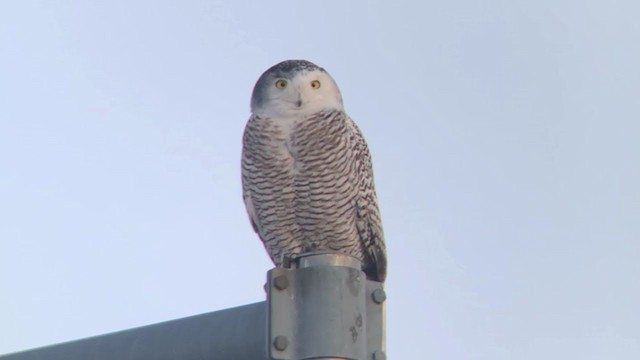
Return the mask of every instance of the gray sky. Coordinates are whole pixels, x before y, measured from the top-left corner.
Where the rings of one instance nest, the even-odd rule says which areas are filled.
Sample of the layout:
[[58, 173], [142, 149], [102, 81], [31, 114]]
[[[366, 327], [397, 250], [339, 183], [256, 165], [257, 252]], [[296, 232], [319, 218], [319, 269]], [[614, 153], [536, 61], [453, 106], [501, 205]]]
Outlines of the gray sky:
[[391, 359], [640, 359], [640, 26], [638, 1], [370, 1], [276, 2], [254, 1], [0, 1], [0, 354], [104, 333], [263, 300], [264, 273], [272, 266], [249, 222], [241, 199], [239, 169], [242, 130], [249, 115], [249, 97], [255, 80], [266, 68], [286, 58], [306, 58], [326, 68], [340, 85], [347, 110], [363, 130], [371, 148], [389, 255], [387, 319], [388, 352]]

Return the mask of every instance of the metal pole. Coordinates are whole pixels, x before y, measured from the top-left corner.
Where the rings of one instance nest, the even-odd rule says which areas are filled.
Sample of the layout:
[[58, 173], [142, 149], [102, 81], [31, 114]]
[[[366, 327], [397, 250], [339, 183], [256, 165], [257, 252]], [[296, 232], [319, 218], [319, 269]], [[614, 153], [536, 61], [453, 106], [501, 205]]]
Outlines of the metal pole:
[[384, 307], [386, 296], [381, 283], [367, 280], [358, 260], [345, 254], [323, 252], [300, 255], [294, 259], [290, 268], [275, 268], [268, 272], [267, 301], [113, 333], [1, 356], [0, 360], [229, 360], [296, 360], [300, 359], [345, 360], [385, 360]]
[[201, 360], [226, 359], [267, 360], [265, 340], [266, 306], [265, 301], [247, 305], [132, 329], [6, 355], [0, 356], [0, 360], [165, 360]]

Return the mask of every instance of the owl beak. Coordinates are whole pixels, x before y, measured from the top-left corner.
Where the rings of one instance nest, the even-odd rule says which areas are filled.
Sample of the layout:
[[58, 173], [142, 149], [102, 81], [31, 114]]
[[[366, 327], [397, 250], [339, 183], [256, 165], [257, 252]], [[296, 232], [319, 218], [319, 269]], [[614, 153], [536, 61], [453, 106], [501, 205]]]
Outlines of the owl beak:
[[302, 94], [299, 93], [298, 96], [298, 100], [297, 98], [296, 105], [297, 107], [301, 107], [303, 102]]

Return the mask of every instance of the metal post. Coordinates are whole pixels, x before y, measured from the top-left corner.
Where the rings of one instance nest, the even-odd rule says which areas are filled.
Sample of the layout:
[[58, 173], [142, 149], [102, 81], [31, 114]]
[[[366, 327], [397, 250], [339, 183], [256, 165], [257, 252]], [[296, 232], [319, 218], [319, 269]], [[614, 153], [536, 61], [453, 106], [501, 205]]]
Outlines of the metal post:
[[210, 360], [261, 360], [266, 359], [283, 360], [314, 359], [385, 360], [384, 325], [384, 304], [386, 296], [381, 283], [367, 280], [357, 260], [347, 255], [336, 253], [312, 253], [297, 257], [290, 268], [275, 268], [268, 272], [267, 301], [113, 333], [1, 356], [0, 360]]
[[312, 253], [302, 255], [294, 259], [292, 264], [293, 268], [274, 268], [268, 274], [268, 324], [269, 354], [270, 358], [280, 360], [309, 359], [367, 359], [383, 360], [385, 347], [384, 340], [384, 303], [386, 296], [381, 283], [367, 280], [357, 259], [341, 253]]

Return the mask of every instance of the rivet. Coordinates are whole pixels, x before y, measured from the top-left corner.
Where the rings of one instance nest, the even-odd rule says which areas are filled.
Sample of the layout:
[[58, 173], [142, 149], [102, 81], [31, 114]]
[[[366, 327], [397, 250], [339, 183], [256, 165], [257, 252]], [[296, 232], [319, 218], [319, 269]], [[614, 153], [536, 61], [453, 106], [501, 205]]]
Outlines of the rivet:
[[274, 287], [278, 289], [278, 290], [282, 290], [286, 289], [289, 285], [289, 281], [287, 277], [285, 275], [281, 275], [274, 278]]
[[382, 304], [386, 299], [386, 294], [384, 290], [379, 288], [373, 291], [372, 296], [373, 301], [378, 304]]
[[374, 360], [386, 360], [386, 355], [384, 351], [378, 350], [374, 352], [372, 357], [373, 359]]
[[284, 351], [287, 348], [288, 344], [288, 340], [286, 336], [285, 336], [279, 335], [281, 336], [276, 336], [273, 342], [274, 348], [280, 351]]

